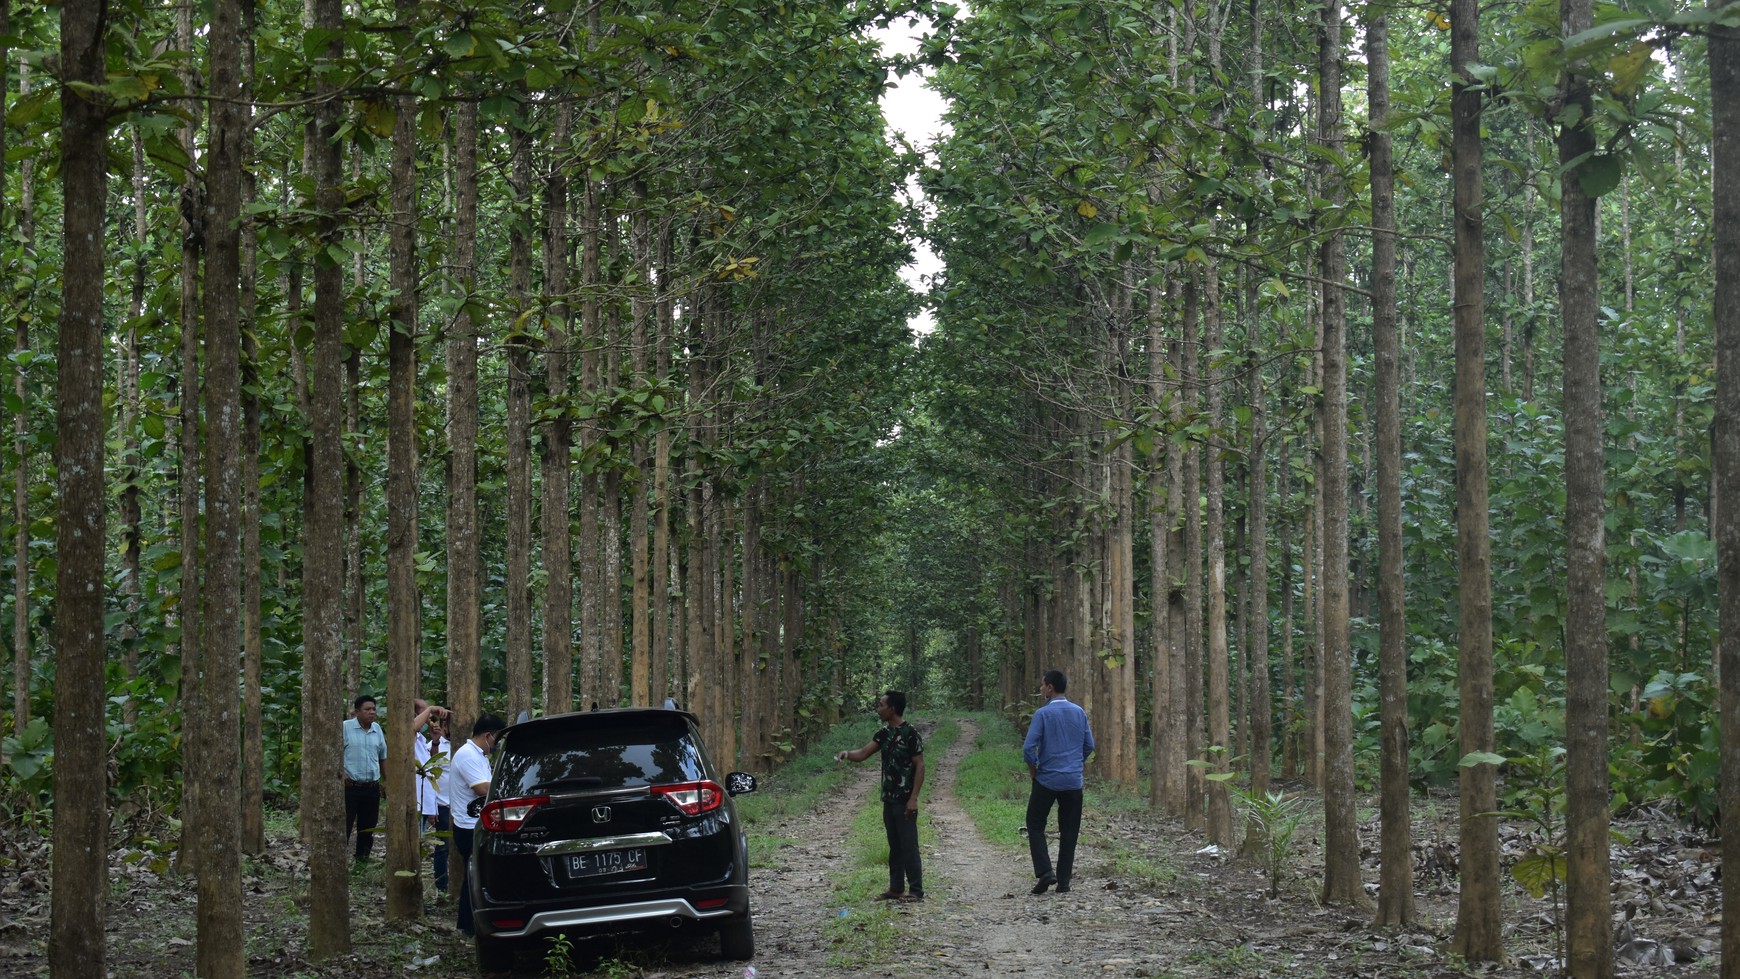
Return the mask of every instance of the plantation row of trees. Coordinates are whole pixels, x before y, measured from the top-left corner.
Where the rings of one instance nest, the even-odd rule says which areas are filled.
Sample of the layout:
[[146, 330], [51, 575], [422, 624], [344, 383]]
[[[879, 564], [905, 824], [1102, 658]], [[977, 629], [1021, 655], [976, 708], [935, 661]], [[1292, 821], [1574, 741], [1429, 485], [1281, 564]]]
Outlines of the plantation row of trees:
[[199, 975], [244, 975], [240, 854], [261, 849], [267, 798], [296, 798], [311, 851], [310, 954], [322, 960], [349, 948], [348, 880], [338, 779], [341, 723], [356, 692], [382, 695], [388, 733], [388, 919], [422, 914], [408, 720], [415, 696], [449, 705], [460, 737], [483, 709], [507, 715], [675, 700], [698, 713], [721, 761], [765, 767], [869, 693], [874, 669], [847, 670], [847, 652], [877, 624], [879, 561], [860, 544], [886, 507], [874, 456], [910, 398], [912, 293], [899, 277], [914, 216], [902, 193], [917, 156], [886, 138], [878, 100], [894, 65], [868, 33], [926, 4], [650, 5], [259, 4], [167, 5], [79, 0], [51, 5], [0, 0], [6, 118], [0, 228], [7, 350], [3, 619], [12, 653], [5, 785], [9, 813], [53, 807], [56, 857], [51, 965], [57, 975], [101, 974], [110, 831], [141, 845], [172, 814], [183, 821], [178, 865], [199, 875]]
[[[1711, 786], [1740, 787], [1740, 755], [1718, 733], [1740, 723], [1739, 535], [1740, 399], [1735, 145], [1734, 9], [1642, 0], [1596, 12], [1587, 0], [1504, 8], [986, 0], [967, 19], [936, 3], [350, 5], [165, 7], [129, 2], [0, 3], [0, 238], [9, 356], [4, 626], [13, 651], [3, 784], [10, 812], [54, 804], [54, 971], [100, 972], [108, 836], [182, 819], [181, 867], [200, 876], [200, 974], [241, 975], [240, 854], [259, 848], [268, 795], [296, 796], [311, 853], [310, 954], [318, 960], [348, 947], [348, 900], [336, 779], [343, 705], [358, 691], [383, 693], [389, 730], [388, 919], [421, 914], [407, 733], [391, 729], [418, 694], [447, 703], [462, 737], [475, 715], [677, 700], [697, 712], [720, 759], [765, 767], [880, 686], [909, 688], [921, 712], [952, 703], [1022, 708], [1041, 669], [1062, 666], [1097, 724], [1099, 774], [1226, 844], [1233, 841], [1232, 785], [1304, 777], [1325, 797], [1326, 901], [1362, 902], [1354, 798], [1361, 786], [1382, 789], [1380, 922], [1413, 918], [1409, 784], [1457, 782], [1462, 804], [1459, 952], [1499, 959], [1501, 765], [1563, 750], [1565, 836], [1541, 850], [1568, 890], [1572, 974], [1612, 974], [1606, 823], [1612, 806], [1668, 800], [1695, 821], [1740, 820]], [[876, 103], [892, 66], [866, 31], [908, 15], [931, 20], [922, 55], [954, 107], [933, 157], [888, 141]], [[897, 275], [921, 231], [948, 263], [934, 291], [938, 331], [914, 346], [905, 324], [919, 303]], [[1740, 975], [1740, 915], [1725, 932], [1724, 974]], [[935, 211], [923, 223], [901, 188], [916, 173]]]
[[[1461, 795], [1458, 951], [1472, 961], [1503, 957], [1497, 812], [1544, 780], [1563, 828], [1524, 872], [1568, 883], [1569, 975], [1613, 975], [1608, 828], [1611, 808], [1662, 801], [1706, 826], [1737, 815], [1717, 797], [1722, 751], [1714, 651], [1732, 637], [1717, 580], [1740, 556], [1718, 548], [1724, 415], [1716, 349], [1734, 325], [1717, 293], [1737, 228], [1724, 220], [1722, 75], [1732, 10], [1663, 3], [1481, 5], [1060, 3], [1014, 0], [976, 4], [938, 75], [953, 125], [924, 181], [937, 213], [929, 232], [948, 269], [920, 370], [930, 481], [910, 492], [914, 523], [942, 523], [961, 546], [932, 571], [962, 598], [940, 618], [965, 646], [999, 649], [1005, 703], [1026, 696], [1038, 669], [1061, 664], [1096, 722], [1100, 774], [1183, 819], [1222, 845], [1236, 842], [1230, 788], [1266, 793], [1275, 774], [1318, 786], [1325, 802], [1325, 901], [1363, 903], [1354, 799], [1359, 788], [1382, 788], [1380, 922], [1413, 920], [1409, 785], [1455, 783]], [[1740, 975], [1740, 945], [1731, 945], [1723, 975]]]

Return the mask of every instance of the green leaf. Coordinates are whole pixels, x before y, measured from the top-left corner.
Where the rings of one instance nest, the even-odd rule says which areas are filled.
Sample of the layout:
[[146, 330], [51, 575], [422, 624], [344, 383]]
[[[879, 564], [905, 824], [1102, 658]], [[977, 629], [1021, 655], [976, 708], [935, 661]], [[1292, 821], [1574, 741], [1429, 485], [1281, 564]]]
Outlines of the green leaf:
[[1579, 185], [1585, 195], [1591, 198], [1599, 198], [1617, 188], [1621, 179], [1623, 168], [1617, 156], [1610, 154], [1595, 154], [1584, 161], [1575, 169]]
[[1654, 46], [1647, 42], [1639, 41], [1633, 43], [1629, 50], [1623, 54], [1617, 55], [1609, 60], [1609, 69], [1613, 77], [1612, 89], [1615, 94], [1623, 96], [1632, 94], [1652, 60]]
[[450, 57], [457, 60], [469, 57], [477, 50], [477, 40], [470, 32], [460, 32], [447, 38], [443, 45], [444, 52]]
[[1459, 767], [1470, 768], [1482, 764], [1502, 765], [1508, 761], [1506, 757], [1491, 752], [1475, 751], [1464, 755], [1458, 762]]
[[1536, 851], [1518, 860], [1512, 869], [1512, 876], [1536, 899], [1544, 898], [1550, 890], [1557, 890], [1567, 878], [1568, 862], [1564, 854], [1555, 850], [1542, 851], [1538, 846]]
[[1118, 225], [1109, 223], [1099, 223], [1089, 230], [1084, 239], [1084, 247], [1092, 249], [1100, 247], [1118, 236], [1120, 229]]

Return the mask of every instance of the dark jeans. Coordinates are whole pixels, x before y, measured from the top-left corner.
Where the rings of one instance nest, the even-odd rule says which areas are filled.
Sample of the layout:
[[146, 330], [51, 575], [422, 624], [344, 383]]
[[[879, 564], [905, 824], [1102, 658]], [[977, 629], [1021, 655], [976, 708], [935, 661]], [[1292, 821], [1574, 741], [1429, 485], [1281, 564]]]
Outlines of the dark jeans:
[[916, 813], [909, 814], [905, 811], [906, 801], [883, 802], [883, 819], [889, 847], [890, 892], [897, 893], [905, 892], [917, 896], [923, 896], [922, 869], [918, 841], [918, 827]]
[[1057, 805], [1060, 840], [1056, 870], [1056, 880], [1061, 884], [1068, 884], [1071, 878], [1083, 807], [1083, 790], [1053, 790], [1033, 781], [1026, 816], [1026, 824], [1035, 876], [1040, 879], [1053, 872], [1045, 834], [1045, 827], [1053, 805]]
[[[444, 894], [449, 890], [448, 858], [448, 838], [444, 836], [436, 836], [432, 857], [434, 882], [438, 891]], [[440, 805], [436, 815], [423, 815], [426, 828], [438, 834], [451, 834], [451, 812], [448, 806]]]
[[375, 830], [378, 826], [381, 797], [379, 782], [364, 783], [347, 783], [344, 794], [345, 802], [347, 840], [354, 832], [357, 838], [353, 855], [357, 861], [366, 861], [370, 856], [376, 835]]
[[452, 837], [455, 849], [458, 855], [460, 867], [463, 872], [463, 883], [459, 890], [457, 909], [456, 924], [459, 930], [468, 935], [473, 934], [472, 907], [470, 896], [470, 859], [473, 848], [473, 828], [452, 827]]

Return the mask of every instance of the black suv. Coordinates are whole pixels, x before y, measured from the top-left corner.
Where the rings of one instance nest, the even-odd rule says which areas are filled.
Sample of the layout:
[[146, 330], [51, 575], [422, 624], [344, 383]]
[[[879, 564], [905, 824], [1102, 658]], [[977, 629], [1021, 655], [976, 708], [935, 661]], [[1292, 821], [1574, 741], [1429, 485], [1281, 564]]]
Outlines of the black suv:
[[478, 819], [469, 881], [479, 967], [487, 973], [508, 970], [519, 940], [566, 934], [569, 938], [644, 930], [701, 927], [718, 931], [723, 957], [747, 961], [754, 953], [746, 838], [731, 797], [756, 789], [754, 776], [733, 771], [722, 785], [702, 743], [694, 715], [673, 709], [627, 708], [555, 715], [514, 724], [501, 733], [491, 783]]

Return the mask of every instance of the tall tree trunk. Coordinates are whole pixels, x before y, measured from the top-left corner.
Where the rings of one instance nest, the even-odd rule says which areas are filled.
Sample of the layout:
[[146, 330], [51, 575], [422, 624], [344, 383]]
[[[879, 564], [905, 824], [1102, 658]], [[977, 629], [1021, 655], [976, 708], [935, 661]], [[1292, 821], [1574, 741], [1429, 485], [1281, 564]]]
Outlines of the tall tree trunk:
[[748, 488], [741, 511], [742, 528], [741, 623], [742, 646], [741, 681], [745, 696], [741, 704], [743, 762], [747, 765], [760, 765], [760, 754], [766, 749], [758, 734], [767, 728], [763, 704], [758, 697], [761, 654], [761, 638], [766, 629], [762, 619], [765, 603], [766, 588], [760, 572], [762, 544], [762, 502], [765, 492], [764, 480], [758, 477]]
[[[1182, 482], [1180, 503], [1183, 508], [1182, 574], [1184, 600], [1183, 641], [1177, 648], [1183, 659], [1181, 695], [1177, 708], [1184, 714], [1184, 737], [1189, 759], [1203, 759], [1203, 654], [1204, 618], [1202, 513], [1198, 502], [1202, 484], [1202, 448], [1193, 440], [1183, 446]], [[1184, 285], [1183, 348], [1181, 364], [1185, 410], [1194, 416], [1200, 409], [1201, 383], [1198, 332], [1201, 305], [1197, 275], [1189, 272]], [[1203, 768], [1189, 764], [1185, 770], [1184, 823], [1189, 829], [1205, 829], [1206, 816], [1204, 795], [1207, 783]]]
[[[1161, 465], [1149, 467], [1150, 595], [1151, 707], [1151, 751], [1150, 806], [1164, 812], [1178, 812], [1181, 790], [1170, 767], [1183, 764], [1181, 757], [1175, 757], [1174, 692], [1171, 683], [1171, 614], [1174, 592], [1171, 575], [1173, 518], [1176, 514], [1176, 496], [1171, 485], [1177, 440], [1165, 438]], [[1147, 391], [1150, 410], [1157, 410], [1168, 404], [1166, 375], [1168, 346], [1164, 333], [1165, 290], [1156, 274], [1149, 285], [1147, 299]]]
[[[1117, 582], [1113, 597], [1113, 618], [1119, 661], [1111, 675], [1116, 716], [1108, 720], [1122, 729], [1121, 752], [1117, 762], [1117, 779], [1121, 790], [1133, 794], [1139, 790], [1139, 725], [1137, 705], [1138, 660], [1135, 615], [1135, 530], [1139, 518], [1136, 505], [1133, 448], [1129, 440], [1121, 440], [1113, 457], [1116, 533], [1112, 545], [1118, 567]], [[1132, 381], [1127, 366], [1129, 342], [1121, 325], [1116, 376], [1121, 417], [1134, 418], [1135, 410]], [[980, 671], [971, 671], [969, 684], [980, 682]], [[1129, 322], [1127, 313], [1122, 322]]]
[[[661, 704], [672, 691], [670, 663], [672, 651], [672, 624], [669, 597], [676, 557], [671, 541], [673, 498], [671, 490], [671, 423], [663, 420], [656, 431], [653, 454], [652, 501], [656, 516], [653, 530], [651, 636], [652, 659], [651, 682], [653, 704]], [[672, 235], [667, 225], [661, 227], [658, 246], [659, 273], [655, 278], [655, 322], [654, 331], [656, 382], [662, 385], [669, 377], [674, 312], [672, 290], [665, 281], [665, 273], [671, 266]], [[674, 410], [677, 406], [667, 405], [666, 410]]]
[[472, 299], [477, 287], [476, 251], [478, 224], [478, 109], [475, 101], [461, 101], [455, 110], [455, 174], [456, 188], [454, 260], [460, 295], [460, 309], [453, 319], [447, 346], [448, 444], [446, 545], [447, 549], [447, 707], [465, 724], [473, 723], [480, 710], [480, 547], [477, 490], [478, 394], [477, 327]]
[[[1352, 743], [1352, 659], [1349, 623], [1349, 497], [1348, 492], [1346, 306], [1342, 285], [1346, 277], [1345, 241], [1339, 228], [1329, 230], [1322, 246], [1323, 287], [1322, 350], [1324, 367], [1323, 494], [1323, 711], [1325, 839], [1324, 903], [1352, 904], [1365, 900], [1360, 877]], [[1338, 159], [1344, 147], [1341, 93], [1342, 9], [1338, 0], [1324, 5], [1319, 64], [1320, 140], [1329, 157]], [[1346, 198], [1345, 182], [1336, 166], [1324, 166], [1325, 194], [1335, 211]]]
[[[1230, 771], [1230, 717], [1228, 664], [1230, 653], [1228, 638], [1225, 497], [1225, 466], [1219, 446], [1211, 443], [1206, 454], [1204, 492], [1206, 501], [1207, 593], [1207, 689], [1208, 744], [1215, 753], [1207, 756], [1216, 773]], [[1212, 843], [1230, 847], [1234, 836], [1229, 790], [1224, 780], [1208, 781], [1207, 836]], [[1204, 299], [1203, 306], [1204, 351], [1218, 351], [1222, 344], [1222, 323], [1217, 263], [1210, 261], [1203, 264]], [[1204, 362], [1203, 371], [1207, 429], [1213, 433], [1221, 431], [1224, 396], [1218, 376], [1210, 373], [1212, 366]]]
[[544, 663], [544, 712], [551, 714], [573, 710], [572, 601], [573, 558], [570, 531], [570, 451], [572, 424], [568, 413], [570, 352], [569, 305], [566, 299], [569, 239], [567, 158], [573, 107], [565, 102], [556, 107], [545, 186], [544, 260], [546, 385], [549, 402], [557, 410], [546, 426], [542, 465], [542, 504], [540, 513], [546, 578], [543, 641]]
[[104, 976], [109, 812], [107, 790], [104, 663], [106, 500], [104, 478], [107, 427], [104, 404], [104, 308], [108, 106], [73, 86], [103, 86], [108, 10], [105, 0], [63, 3], [60, 16], [61, 124], [64, 265], [57, 343], [56, 446], [56, 554], [54, 836], [49, 961], [53, 976]]
[[1282, 725], [1280, 774], [1283, 779], [1290, 780], [1298, 776], [1300, 769], [1298, 726], [1300, 718], [1295, 691], [1295, 679], [1298, 673], [1295, 651], [1295, 599], [1293, 571], [1292, 498], [1290, 474], [1290, 439], [1283, 438], [1279, 447], [1277, 497], [1283, 504], [1282, 521], [1276, 534], [1282, 545], [1280, 568], [1280, 589], [1282, 597], [1281, 631], [1282, 647], [1278, 672]]
[[1396, 260], [1393, 142], [1386, 128], [1390, 103], [1387, 17], [1381, 7], [1372, 6], [1365, 25], [1370, 125], [1368, 136], [1373, 233], [1371, 272], [1377, 442], [1379, 653], [1380, 689], [1380, 874], [1377, 922], [1382, 927], [1403, 927], [1415, 920], [1408, 759], [1407, 662], [1401, 492], [1401, 439], [1399, 341], [1394, 277]]
[[[1563, 323], [1566, 513], [1566, 759], [1567, 949], [1571, 974], [1582, 979], [1611, 979], [1614, 973], [1609, 846], [1609, 701], [1603, 451], [1604, 444], [1600, 352], [1596, 201], [1582, 190], [1578, 164], [1596, 150], [1591, 83], [1587, 76], [1569, 70], [1562, 79], [1566, 123], [1559, 133], [1561, 238], [1560, 306]], [[1567, 38], [1589, 29], [1594, 22], [1592, 0], [1561, 0], [1561, 32]]]
[[[709, 694], [720, 744], [736, 749], [735, 709], [749, 697], [747, 688], [738, 687], [733, 655], [737, 649], [733, 609], [738, 606], [735, 589], [733, 556], [736, 551], [736, 512], [730, 496], [709, 481], [710, 501], [706, 512], [711, 524], [707, 570], [709, 595], [707, 608], [713, 639], [704, 668], [711, 687]], [[750, 733], [745, 723], [743, 736], [747, 738]]]
[[206, 273], [204, 294], [205, 414], [204, 636], [196, 739], [201, 758], [198, 825], [198, 942], [195, 971], [210, 976], [245, 974], [239, 809], [241, 805], [239, 663], [241, 644], [240, 538], [242, 526], [240, 463], [241, 420], [239, 223], [247, 92], [241, 76], [241, 0], [213, 0], [208, 35], [211, 104], [205, 170]]
[[[599, 501], [600, 478], [597, 466], [587, 465], [580, 474], [578, 553], [572, 556], [579, 572], [580, 606], [580, 704], [599, 703], [600, 670], [604, 653], [604, 615], [615, 614], [604, 607], [599, 581], [602, 538]], [[603, 211], [602, 180], [587, 170], [581, 179], [579, 225], [580, 261], [578, 292], [580, 299], [579, 325], [580, 375], [583, 391], [601, 391], [602, 304], [601, 295], [604, 288], [603, 245], [607, 223]], [[590, 420], [580, 426], [578, 434], [582, 457], [595, 458], [594, 447], [600, 435], [600, 425]], [[603, 37], [600, 4], [588, 9], [588, 38]]]
[[[1250, 726], [1249, 744], [1252, 792], [1262, 797], [1269, 790], [1272, 774], [1273, 702], [1270, 689], [1269, 648], [1269, 588], [1267, 546], [1267, 426], [1266, 397], [1260, 352], [1263, 348], [1258, 280], [1254, 270], [1245, 270], [1245, 310], [1247, 321], [1247, 352], [1250, 362], [1247, 384], [1247, 400], [1251, 415], [1248, 490], [1250, 608], [1249, 612]], [[1249, 0], [1248, 13], [1251, 48], [1248, 61], [1251, 83], [1252, 105], [1264, 105], [1265, 92], [1263, 8], [1259, 0]], [[1257, 233], [1255, 220], [1247, 227], [1247, 238], [1255, 240]]]
[[[652, 658], [651, 580], [654, 558], [650, 551], [651, 506], [648, 495], [652, 464], [650, 446], [644, 435], [634, 434], [631, 447], [633, 470], [630, 480], [631, 659], [629, 705], [659, 705], [652, 688]], [[634, 209], [630, 216], [630, 255], [635, 278], [631, 299], [630, 362], [632, 374], [626, 385], [637, 391], [650, 387], [649, 368], [650, 336], [654, 329], [655, 298], [653, 294], [652, 254], [653, 242], [645, 186], [637, 186]]]
[[[386, 495], [387, 521], [387, 718], [382, 723], [392, 731], [383, 773], [384, 801], [382, 823], [387, 845], [387, 921], [396, 923], [417, 920], [422, 914], [417, 796], [411, 732], [403, 726], [418, 692], [420, 673], [420, 602], [416, 578], [418, 542], [418, 464], [416, 411], [419, 259], [418, 252], [417, 99], [409, 93], [398, 96], [391, 155], [389, 259], [391, 329], [388, 340], [388, 421]], [[396, 0], [397, 15], [406, 26], [415, 18], [416, 0]]]
[[[1710, 72], [1713, 260], [1716, 403], [1711, 432], [1714, 465], [1712, 505], [1717, 543], [1719, 626], [1716, 662], [1720, 695], [1722, 863], [1740, 867], [1740, 29], [1712, 26], [1708, 52]], [[1721, 921], [1720, 979], [1740, 979], [1740, 914], [1728, 914]], [[1740, 875], [1723, 874], [1722, 891], [1724, 909], [1740, 908]], [[1736, 0], [1712, 0], [1712, 8], [1726, 8]]]
[[[1454, 201], [1455, 438], [1459, 553], [1459, 621], [1460, 755], [1494, 751], [1493, 669], [1485, 363], [1484, 256], [1480, 124], [1482, 88], [1468, 72], [1479, 60], [1479, 13], [1477, 0], [1452, 0], [1452, 158]], [[1462, 878], [1454, 945], [1469, 962], [1502, 960], [1497, 820], [1489, 814], [1497, 809], [1495, 764], [1475, 763], [1460, 768], [1460, 854]]]
[[[613, 707], [622, 704], [623, 618], [621, 607], [622, 579], [622, 472], [612, 467], [603, 475], [599, 500], [602, 546], [597, 578], [600, 594], [603, 655], [600, 666], [600, 689], [594, 700], [602, 706]], [[605, 383], [608, 389], [617, 386], [619, 374], [613, 370]]]
[[[512, 199], [520, 206], [517, 218], [509, 224], [509, 295], [515, 315], [505, 343], [507, 351], [506, 464], [506, 671], [509, 719], [535, 707], [532, 646], [532, 599], [530, 574], [532, 494], [530, 450], [531, 414], [530, 408], [531, 362], [524, 325], [535, 314], [531, 302], [531, 202], [532, 177], [530, 135], [517, 126], [511, 133], [509, 180]], [[456, 713], [454, 723], [469, 725], [472, 719]], [[463, 887], [462, 877], [453, 884]]]
[[309, 243], [314, 287], [312, 381], [308, 402], [310, 434], [304, 499], [302, 749], [300, 797], [304, 837], [310, 848], [309, 955], [312, 961], [325, 962], [350, 951], [349, 899], [342, 775], [342, 730], [347, 687], [343, 687], [344, 633], [347, 624], [346, 577], [333, 571], [345, 568], [345, 485], [349, 478], [341, 439], [347, 413], [343, 339], [345, 291], [342, 268], [330, 255], [341, 241], [342, 161], [338, 138], [339, 111], [335, 65], [343, 55], [342, 0], [305, 0], [303, 24], [328, 40], [312, 54], [322, 69], [316, 75], [316, 100], [304, 133], [305, 168], [314, 187], [315, 239]]

